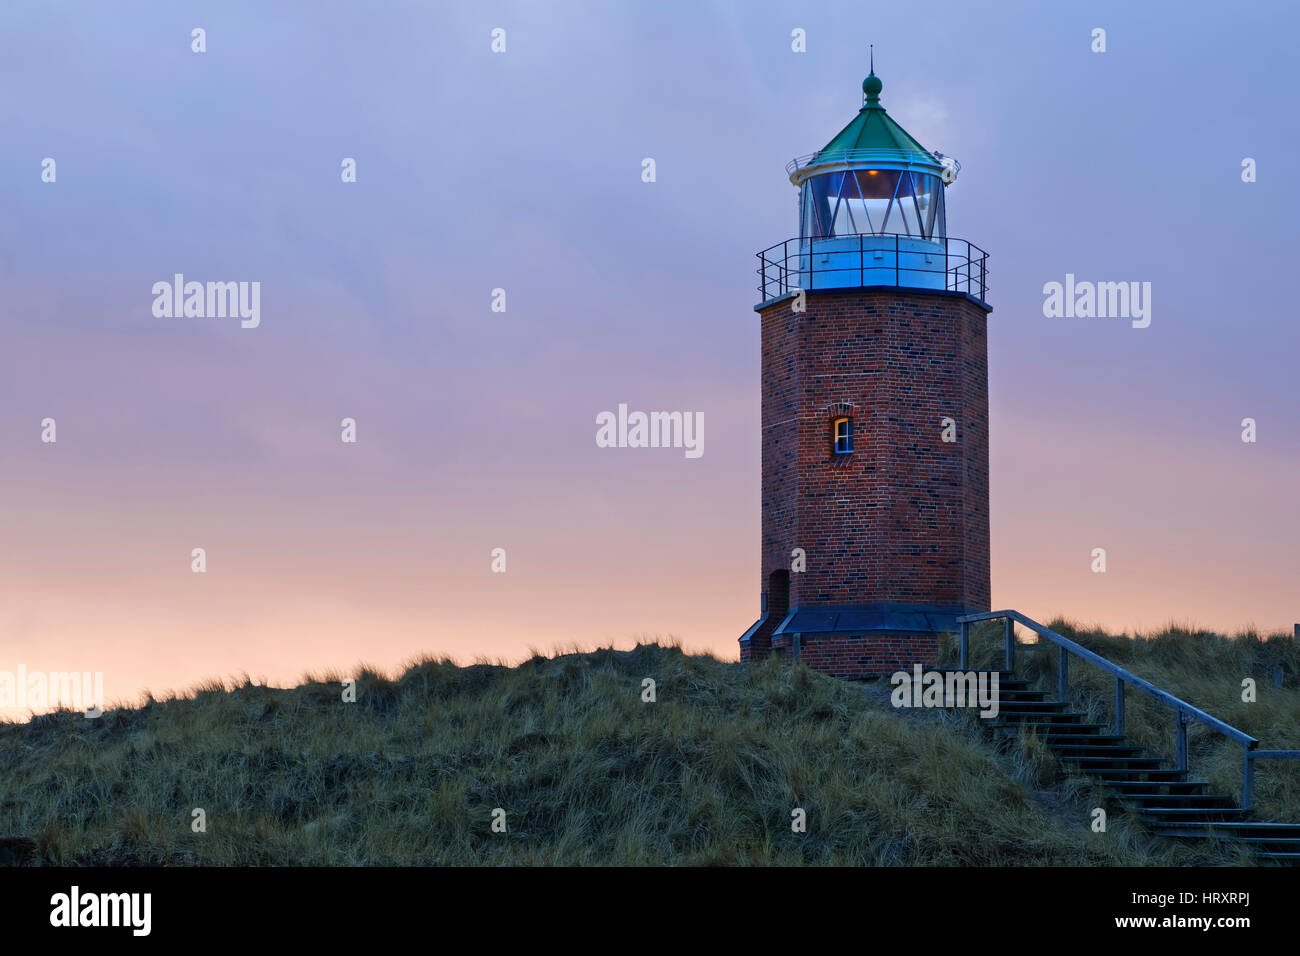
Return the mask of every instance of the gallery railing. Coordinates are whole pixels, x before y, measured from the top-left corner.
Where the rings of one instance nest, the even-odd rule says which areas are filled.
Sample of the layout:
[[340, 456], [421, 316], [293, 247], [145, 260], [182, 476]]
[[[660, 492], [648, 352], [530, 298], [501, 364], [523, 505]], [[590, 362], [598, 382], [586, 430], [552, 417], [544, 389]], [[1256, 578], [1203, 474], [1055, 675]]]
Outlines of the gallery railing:
[[887, 233], [790, 239], [757, 253], [760, 301], [766, 302], [798, 290], [861, 288], [887, 286], [938, 289], [967, 293], [982, 302], [987, 298], [987, 253], [967, 240], [952, 237], [932, 238]]

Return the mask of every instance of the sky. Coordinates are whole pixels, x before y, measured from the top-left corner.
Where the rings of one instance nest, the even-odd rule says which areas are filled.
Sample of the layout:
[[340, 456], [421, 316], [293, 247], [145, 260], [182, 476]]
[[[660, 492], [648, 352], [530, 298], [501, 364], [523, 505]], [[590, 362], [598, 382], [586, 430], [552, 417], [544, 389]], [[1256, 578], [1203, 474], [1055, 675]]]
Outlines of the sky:
[[[1300, 381], [1296, 373], [1297, 131], [1291, 45], [1300, 15], [1289, 3], [932, 3], [737, 3], [57, 3], [11, 0], [0, 7], [0, 670], [102, 672], [108, 699], [131, 700], [244, 673], [279, 684], [364, 662], [389, 672], [420, 655], [519, 660], [537, 650], [671, 638], [731, 660], [759, 609], [759, 346], [755, 252], [797, 234], [797, 204], [784, 164], [821, 146], [856, 114], [871, 43], [885, 107], [916, 139], [963, 164], [947, 195], [948, 231], [989, 251], [992, 601], [1044, 621], [1060, 615], [1134, 634], [1174, 620], [1222, 630], [1290, 631], [1300, 616]], [[619, 407], [703, 414], [705, 452], [597, 447], [595, 416]], [[1150, 282], [1151, 323], [1044, 315], [1044, 283], [1078, 280]], [[155, 282], [259, 282], [260, 319], [155, 315]], [[1093, 548], [1106, 549], [1107, 572], [1093, 573]], [[356, 442], [341, 441], [343, 418], [356, 421]], [[1256, 420], [1256, 441], [1242, 442], [1242, 419]]]

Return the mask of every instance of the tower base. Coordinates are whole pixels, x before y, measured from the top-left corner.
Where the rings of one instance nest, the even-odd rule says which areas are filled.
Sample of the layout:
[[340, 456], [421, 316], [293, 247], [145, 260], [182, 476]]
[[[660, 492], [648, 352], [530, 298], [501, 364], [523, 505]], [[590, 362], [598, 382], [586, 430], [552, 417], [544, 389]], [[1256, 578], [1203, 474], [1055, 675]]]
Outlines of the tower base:
[[766, 613], [740, 640], [742, 661], [762, 660], [773, 653], [786, 662], [798, 658], [811, 668], [837, 678], [852, 679], [886, 676], [919, 663], [928, 668], [936, 664], [940, 634], [959, 632], [958, 617], [971, 611], [965, 607], [887, 603], [863, 605], [823, 606], [791, 609], [780, 621], [771, 621]]

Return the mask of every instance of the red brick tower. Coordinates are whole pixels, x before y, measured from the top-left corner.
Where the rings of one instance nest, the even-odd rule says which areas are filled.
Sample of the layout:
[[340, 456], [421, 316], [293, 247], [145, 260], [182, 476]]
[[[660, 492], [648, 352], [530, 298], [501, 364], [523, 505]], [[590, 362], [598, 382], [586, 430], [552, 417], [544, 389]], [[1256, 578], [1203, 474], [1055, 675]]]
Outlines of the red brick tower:
[[966, 241], [946, 236], [944, 191], [956, 179], [957, 163], [922, 147], [880, 107], [881, 81], [872, 72], [863, 83], [864, 104], [856, 117], [824, 149], [789, 164], [790, 181], [800, 190], [800, 236], [759, 253], [762, 378], [762, 598], [760, 619], [740, 638], [742, 661], [799, 654], [809, 665], [842, 678], [878, 675], [933, 662], [938, 633], [955, 630], [958, 614], [990, 609], [987, 371], [985, 253]]

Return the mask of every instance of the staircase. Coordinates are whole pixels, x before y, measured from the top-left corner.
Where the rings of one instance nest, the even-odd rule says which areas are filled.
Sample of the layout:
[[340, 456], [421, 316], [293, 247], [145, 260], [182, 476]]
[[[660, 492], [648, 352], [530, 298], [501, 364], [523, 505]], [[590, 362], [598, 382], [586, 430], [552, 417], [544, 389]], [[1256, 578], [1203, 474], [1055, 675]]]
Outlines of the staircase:
[[1213, 839], [1250, 846], [1258, 859], [1300, 866], [1300, 824], [1257, 821], [1250, 810], [1238, 806], [1230, 795], [1210, 792], [1207, 781], [1190, 779], [1188, 771], [1180, 770], [1130, 742], [1126, 736], [1110, 733], [1100, 724], [1086, 722], [1086, 714], [1070, 709], [1066, 701], [1048, 699], [1044, 692], [1030, 688], [1028, 681], [1015, 678], [1010, 671], [999, 671], [999, 714], [993, 721], [983, 720], [999, 738], [1014, 738], [1027, 730], [1046, 743], [1062, 764], [1094, 777], [1111, 792], [1124, 809], [1138, 813], [1151, 833], [1182, 839]]

